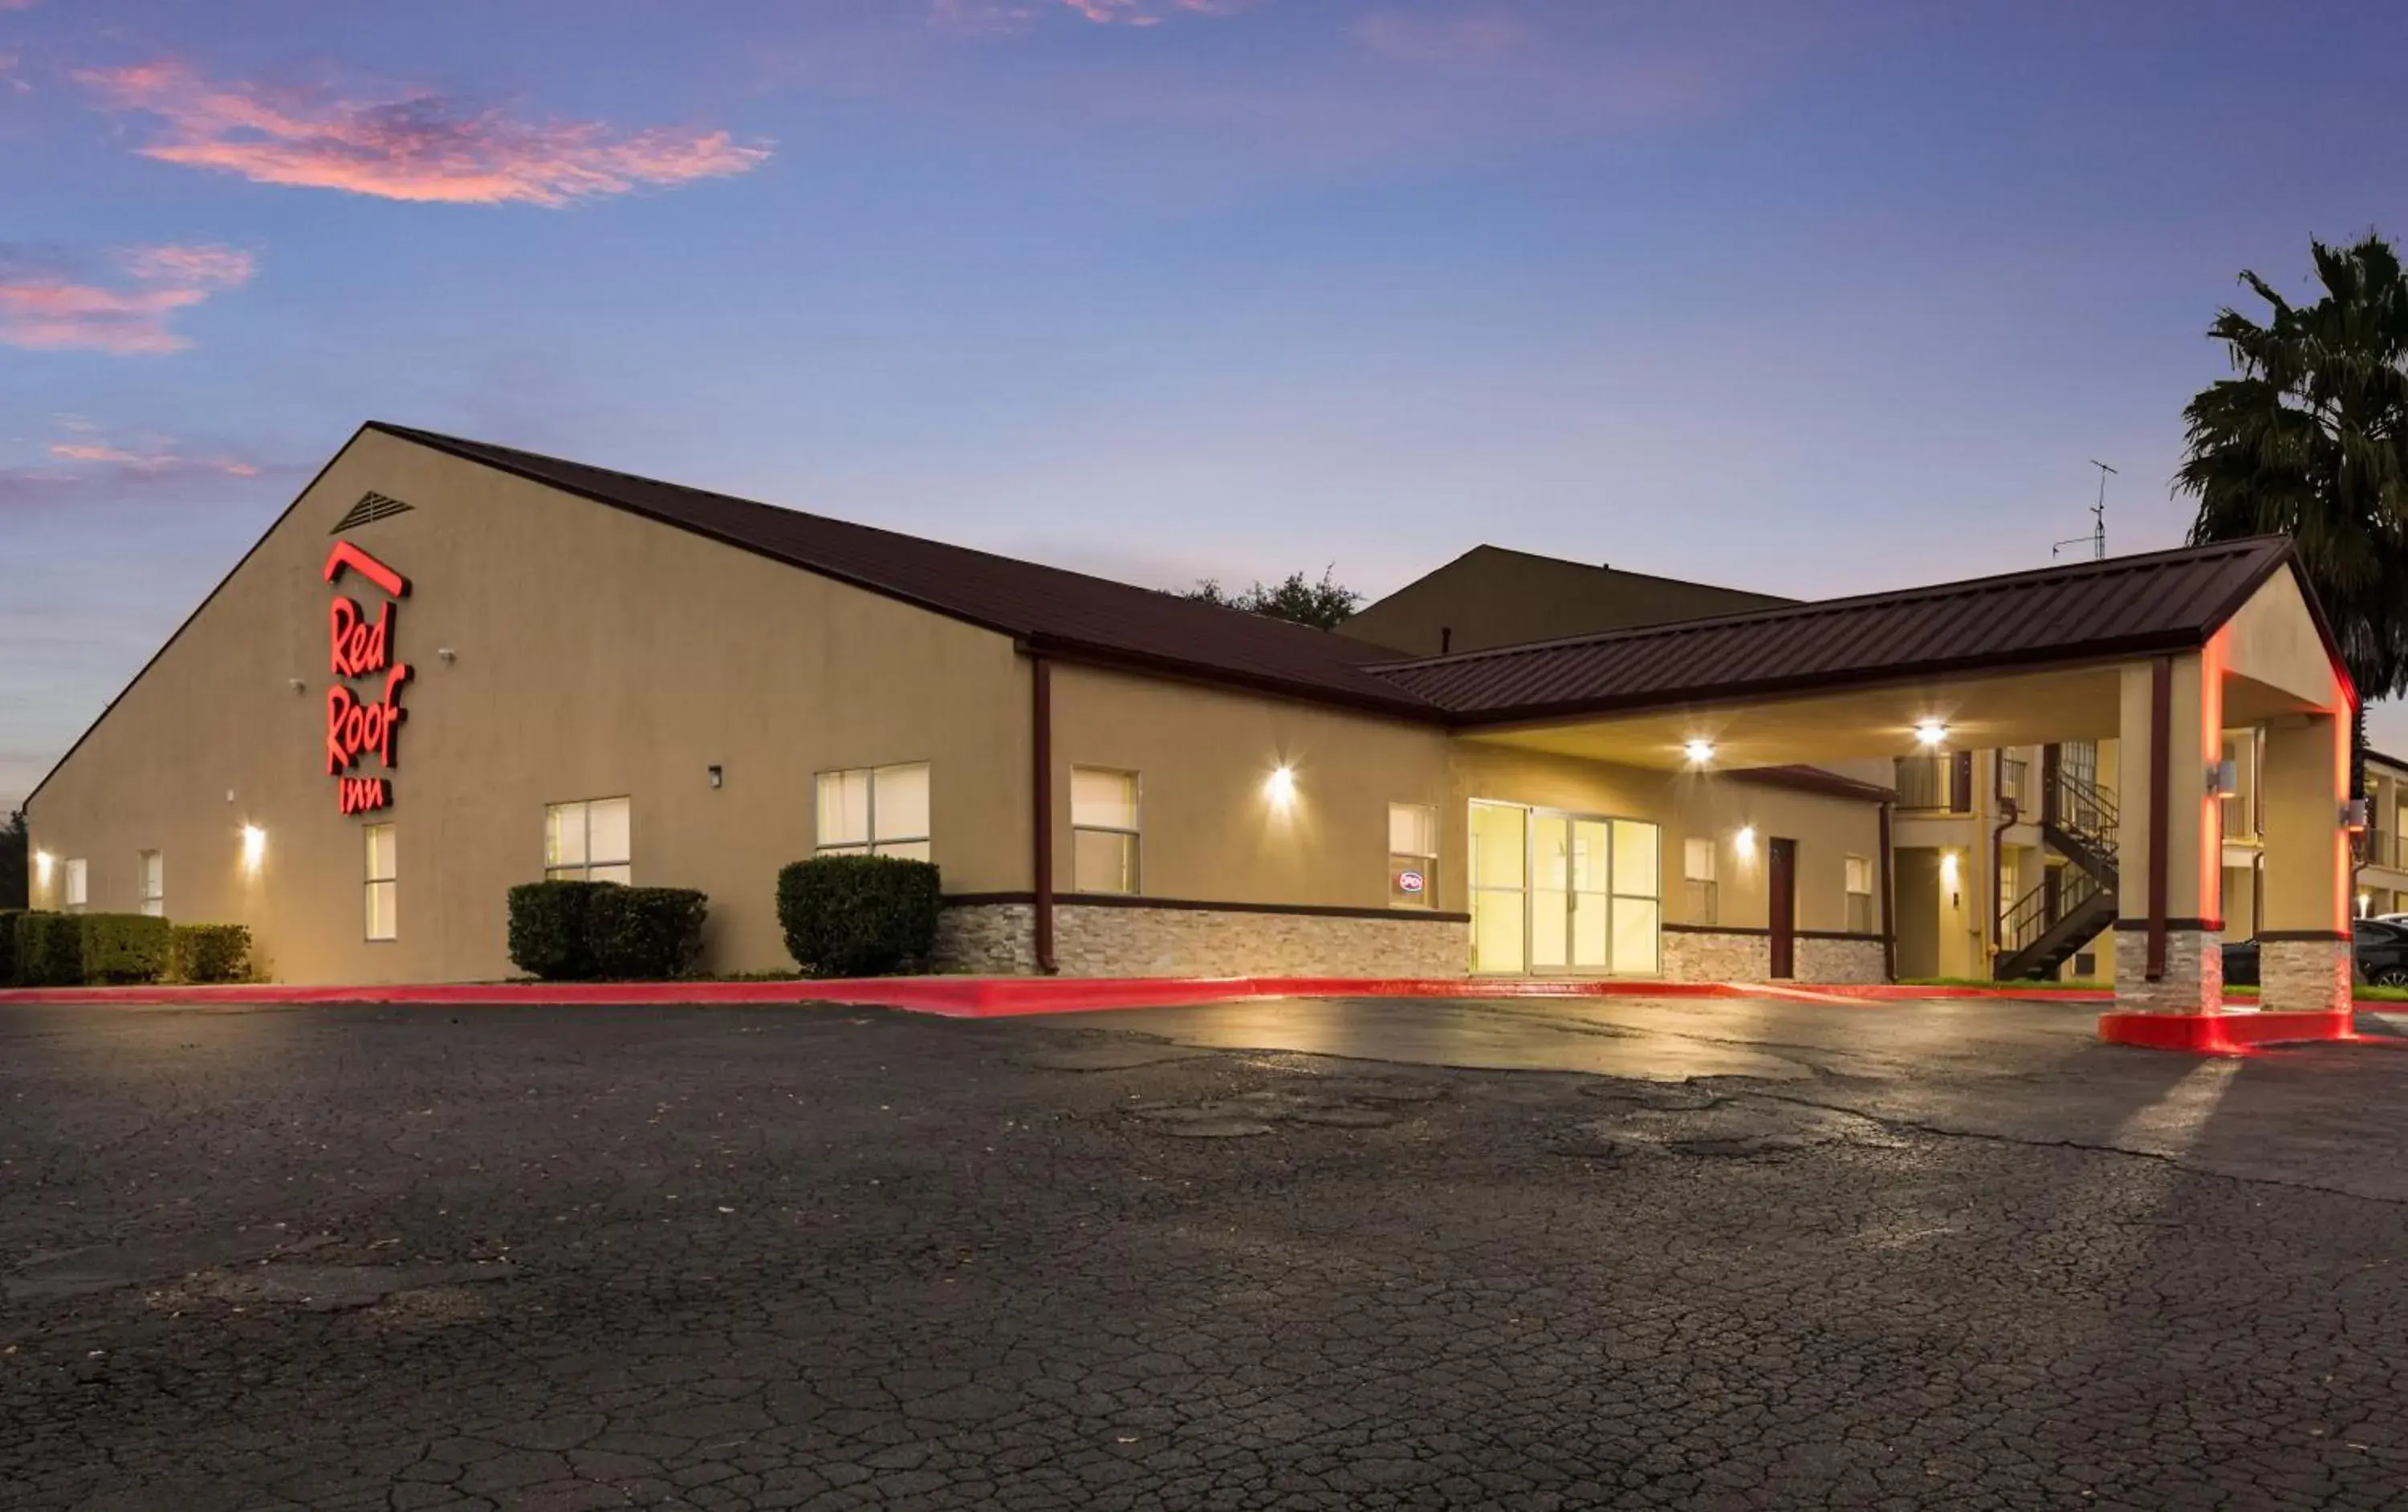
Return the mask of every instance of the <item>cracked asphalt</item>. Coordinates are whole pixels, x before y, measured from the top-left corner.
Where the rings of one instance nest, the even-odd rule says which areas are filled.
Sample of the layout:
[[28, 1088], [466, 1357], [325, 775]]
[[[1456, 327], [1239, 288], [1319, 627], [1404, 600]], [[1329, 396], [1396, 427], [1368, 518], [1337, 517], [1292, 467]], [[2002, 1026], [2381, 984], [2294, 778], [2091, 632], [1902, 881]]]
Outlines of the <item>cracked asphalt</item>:
[[0, 1006], [0, 1507], [129, 1509], [1359, 1507], [2382, 1507], [2408, 1503], [2408, 1060], [2396, 1040], [2207, 1062], [2091, 1044], [2087, 1010], [2014, 1004], [1883, 1006], [1613, 1000], [1578, 1005], [1287, 1003], [981, 1024], [843, 1008], [100, 1010]]

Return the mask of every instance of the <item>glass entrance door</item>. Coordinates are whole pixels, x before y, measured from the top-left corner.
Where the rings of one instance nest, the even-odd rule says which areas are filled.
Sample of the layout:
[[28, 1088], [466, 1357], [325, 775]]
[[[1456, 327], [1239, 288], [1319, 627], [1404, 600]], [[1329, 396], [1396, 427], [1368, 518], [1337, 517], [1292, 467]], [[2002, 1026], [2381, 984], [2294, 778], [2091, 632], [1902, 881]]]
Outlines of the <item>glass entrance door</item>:
[[1654, 824], [1477, 801], [1471, 804], [1473, 972], [1653, 975], [1657, 969], [1657, 830]]
[[1472, 971], [1476, 973], [1519, 973], [1526, 971], [1527, 810], [1513, 806], [1477, 802], [1469, 805], [1470, 834], [1469, 875], [1472, 913]]

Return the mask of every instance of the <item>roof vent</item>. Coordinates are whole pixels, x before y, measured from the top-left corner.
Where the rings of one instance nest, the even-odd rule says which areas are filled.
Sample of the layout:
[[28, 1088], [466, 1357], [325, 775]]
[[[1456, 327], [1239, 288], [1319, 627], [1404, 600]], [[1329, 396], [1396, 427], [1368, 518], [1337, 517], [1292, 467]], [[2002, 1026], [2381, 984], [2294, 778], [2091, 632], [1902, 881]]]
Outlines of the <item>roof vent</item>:
[[410, 511], [413, 506], [400, 500], [374, 492], [367, 492], [332, 528], [329, 534], [337, 534]]

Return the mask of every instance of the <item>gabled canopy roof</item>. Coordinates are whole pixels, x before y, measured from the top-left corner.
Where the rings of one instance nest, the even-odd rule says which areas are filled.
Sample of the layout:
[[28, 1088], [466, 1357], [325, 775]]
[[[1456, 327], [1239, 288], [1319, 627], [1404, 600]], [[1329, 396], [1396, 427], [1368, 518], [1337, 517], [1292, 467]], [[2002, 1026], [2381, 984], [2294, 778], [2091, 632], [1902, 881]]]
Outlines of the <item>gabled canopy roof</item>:
[[1377, 670], [1393, 683], [1446, 709], [1457, 723], [1488, 723], [1728, 701], [1896, 680], [2150, 654], [2198, 648], [2293, 555], [2286, 540], [2261, 537], [1530, 645], [1388, 664]]

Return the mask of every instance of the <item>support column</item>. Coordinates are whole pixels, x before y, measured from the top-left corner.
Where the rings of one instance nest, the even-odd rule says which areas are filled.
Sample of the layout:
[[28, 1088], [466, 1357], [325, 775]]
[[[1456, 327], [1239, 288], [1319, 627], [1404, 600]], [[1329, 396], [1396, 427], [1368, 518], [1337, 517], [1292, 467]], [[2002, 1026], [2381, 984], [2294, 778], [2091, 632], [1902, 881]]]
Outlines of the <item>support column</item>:
[[2349, 721], [2346, 715], [2315, 714], [2274, 721], [2266, 732], [2261, 776], [2265, 834], [2259, 918], [2261, 1006], [2266, 1011], [2333, 1013], [2350, 1010], [2353, 977], [2350, 929], [2353, 869], [2349, 835], [2341, 820], [2348, 791]]
[[2115, 1006], [2119, 1014], [2214, 1014], [2223, 1010], [2220, 905], [2220, 847], [2215, 803], [2206, 781], [2207, 761], [2221, 749], [2221, 676], [2197, 652], [2130, 664], [2123, 669], [2118, 751], [2118, 918], [2114, 927]]

